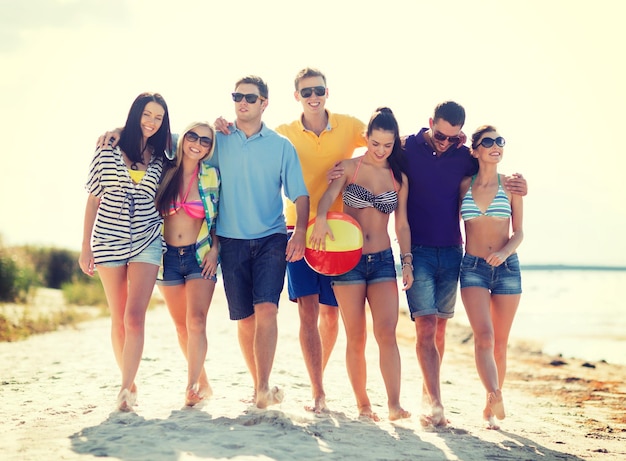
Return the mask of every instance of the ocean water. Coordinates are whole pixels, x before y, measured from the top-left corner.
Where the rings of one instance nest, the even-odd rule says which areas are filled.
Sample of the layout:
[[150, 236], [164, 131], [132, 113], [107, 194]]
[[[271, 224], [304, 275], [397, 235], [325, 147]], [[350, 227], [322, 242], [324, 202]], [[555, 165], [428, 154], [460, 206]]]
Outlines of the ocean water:
[[[626, 364], [626, 294], [620, 290], [626, 289], [626, 270], [604, 270], [598, 269], [576, 270], [544, 269], [538, 270], [529, 270], [522, 268], [522, 282], [523, 292], [519, 308], [515, 318], [511, 332], [511, 339], [527, 339], [537, 343], [543, 352], [552, 355], [561, 355], [565, 358], [577, 358], [592, 362], [604, 360], [610, 363]], [[457, 302], [455, 319], [469, 325], [462, 303], [459, 296]]]

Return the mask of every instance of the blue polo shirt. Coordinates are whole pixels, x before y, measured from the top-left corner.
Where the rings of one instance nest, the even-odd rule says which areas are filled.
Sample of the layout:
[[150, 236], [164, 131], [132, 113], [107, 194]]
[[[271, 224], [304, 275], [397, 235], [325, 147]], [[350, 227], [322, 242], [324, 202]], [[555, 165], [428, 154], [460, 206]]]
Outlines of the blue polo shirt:
[[308, 196], [299, 160], [295, 148], [287, 138], [266, 127], [263, 123], [260, 131], [247, 139], [245, 133], [237, 128], [235, 123], [231, 128], [231, 134], [227, 135], [217, 132], [215, 151], [208, 163], [219, 168], [222, 181], [216, 228], [217, 236], [247, 240], [261, 238], [277, 233], [287, 233], [284, 213], [283, 194], [294, 202], [299, 196]]
[[407, 206], [408, 219], [411, 231], [411, 244], [432, 247], [448, 247], [462, 244], [459, 213], [459, 186], [463, 178], [475, 174], [478, 169], [478, 163], [470, 154], [469, 148], [465, 146], [458, 148], [454, 145], [438, 157], [424, 138], [424, 134], [428, 129], [424, 128], [418, 133], [407, 137], [405, 143], [405, 154], [407, 165], [407, 175], [409, 182], [409, 190]]

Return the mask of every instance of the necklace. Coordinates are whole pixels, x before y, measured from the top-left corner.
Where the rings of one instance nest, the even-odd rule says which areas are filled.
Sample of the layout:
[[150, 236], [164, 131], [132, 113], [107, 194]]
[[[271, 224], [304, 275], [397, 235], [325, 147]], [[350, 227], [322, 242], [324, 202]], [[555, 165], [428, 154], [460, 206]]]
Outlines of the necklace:
[[148, 146], [148, 144], [146, 144], [143, 148], [140, 154], [141, 160], [137, 161], [133, 161], [130, 167], [131, 170], [138, 170], [137, 163], [141, 163], [143, 165], [145, 164], [144, 159], [144, 153], [146, 150]]

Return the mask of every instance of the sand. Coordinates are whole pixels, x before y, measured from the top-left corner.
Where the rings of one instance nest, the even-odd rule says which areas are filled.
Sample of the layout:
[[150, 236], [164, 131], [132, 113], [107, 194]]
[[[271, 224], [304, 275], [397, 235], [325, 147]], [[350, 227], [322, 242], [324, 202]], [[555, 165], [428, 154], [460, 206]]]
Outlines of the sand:
[[481, 418], [484, 394], [475, 370], [470, 330], [451, 320], [442, 375], [442, 393], [450, 426], [442, 429], [422, 428], [419, 419], [422, 381], [414, 351], [413, 323], [403, 314], [398, 329], [403, 371], [401, 404], [414, 414], [408, 421], [388, 422], [385, 393], [378, 367], [377, 347], [371, 333], [368, 339], [368, 382], [374, 410], [384, 418], [378, 423], [358, 419], [355, 403], [344, 366], [345, 337], [342, 330], [324, 378], [330, 414], [317, 416], [303, 409], [312, 403], [309, 384], [297, 336], [299, 322], [295, 305], [282, 300], [279, 315], [279, 344], [270, 383], [285, 389], [284, 403], [261, 412], [245, 402], [252, 396], [252, 385], [236, 340], [236, 324], [229, 320], [221, 283], [208, 315], [209, 350], [206, 365], [215, 396], [200, 408], [183, 407], [186, 378], [186, 365], [176, 342], [174, 326], [163, 304], [148, 311], [144, 355], [138, 374], [139, 402], [135, 413], [120, 413], [114, 409], [120, 378], [110, 345], [108, 317], [81, 323], [77, 327], [31, 337], [24, 341], [0, 344], [0, 459], [5, 460], [78, 460], [101, 459], [169, 461], [188, 460], [494, 460], [531, 460], [626, 459], [626, 368], [600, 362], [592, 364], [567, 359], [563, 365], [550, 365], [556, 358], [540, 354], [535, 344], [511, 343], [509, 358], [509, 371], [504, 391], [507, 415], [499, 431], [487, 430]]

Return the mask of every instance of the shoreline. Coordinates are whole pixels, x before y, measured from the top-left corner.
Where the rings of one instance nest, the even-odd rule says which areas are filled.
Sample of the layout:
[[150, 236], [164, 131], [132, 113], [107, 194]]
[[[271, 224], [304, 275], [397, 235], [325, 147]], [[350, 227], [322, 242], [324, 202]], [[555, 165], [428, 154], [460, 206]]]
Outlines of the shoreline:
[[[581, 410], [581, 421], [589, 430], [591, 434], [617, 431], [622, 433], [626, 442], [626, 366], [604, 361], [589, 361], [578, 358], [564, 358], [561, 354], [553, 355], [543, 352], [538, 341], [523, 339], [513, 339], [509, 341], [506, 381], [503, 389], [513, 388], [525, 391], [539, 398], [555, 398], [553, 404], [573, 407]], [[459, 366], [462, 359], [474, 365], [472, 332], [470, 327], [452, 320], [448, 322], [446, 336], [446, 349], [453, 343], [454, 358], [447, 352], [442, 367]], [[409, 344], [414, 344], [415, 334], [410, 318], [406, 315], [401, 317], [398, 328], [398, 339]], [[606, 427], [598, 426], [598, 422], [607, 423]], [[450, 360], [454, 361], [451, 366], [446, 363]], [[473, 371], [478, 381], [478, 376], [474, 367]]]
[[358, 455], [364, 460], [445, 459], [471, 460], [504, 459], [546, 460], [623, 459], [626, 455], [625, 383], [626, 367], [595, 362], [596, 368], [583, 367], [581, 361], [568, 359], [563, 366], [549, 365], [554, 358], [542, 354], [531, 344], [512, 340], [509, 351], [509, 369], [504, 390], [507, 414], [500, 431], [485, 430], [481, 417], [484, 394], [474, 366], [470, 328], [450, 321], [441, 378], [443, 399], [450, 426], [436, 430], [422, 428], [419, 419], [422, 380], [415, 355], [413, 322], [402, 314], [398, 326], [398, 341], [402, 363], [402, 405], [414, 415], [397, 423], [387, 421], [386, 397], [378, 366], [377, 346], [370, 330], [367, 343], [368, 387], [374, 410], [382, 417], [379, 423], [359, 420], [345, 368], [343, 326], [324, 378], [330, 414], [317, 417], [303, 408], [311, 403], [310, 387], [298, 341], [298, 318], [296, 306], [284, 297], [280, 304], [278, 346], [270, 383], [286, 390], [284, 403], [261, 412], [245, 403], [253, 388], [236, 339], [236, 323], [229, 320], [221, 281], [208, 314], [207, 331], [209, 347], [206, 365], [215, 396], [199, 409], [183, 408], [186, 369], [166, 307], [161, 304], [147, 312], [146, 343], [138, 377], [139, 403], [136, 413], [127, 414], [114, 411], [119, 375], [109, 343], [110, 320], [102, 318], [14, 343], [0, 343], [0, 360], [3, 379], [0, 389], [0, 449], [7, 461], [48, 459], [84, 460], [105, 457], [122, 460], [180, 461], [193, 460], [289, 460], [298, 459], [349, 460]]

